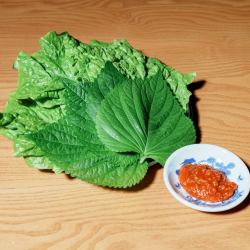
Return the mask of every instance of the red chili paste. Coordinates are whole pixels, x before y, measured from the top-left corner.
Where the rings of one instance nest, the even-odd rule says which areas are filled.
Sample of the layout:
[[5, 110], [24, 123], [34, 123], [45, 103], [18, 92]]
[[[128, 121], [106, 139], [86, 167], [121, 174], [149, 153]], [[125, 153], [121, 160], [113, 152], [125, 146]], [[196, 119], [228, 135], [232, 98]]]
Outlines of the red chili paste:
[[180, 170], [179, 175], [179, 179], [180, 183], [183, 187], [187, 193], [196, 198], [204, 201], [211, 202], [218, 202], [226, 200], [232, 196], [237, 188], [237, 184], [228, 180], [226, 176], [221, 172], [214, 169], [210, 165], [189, 164], [185, 164]]

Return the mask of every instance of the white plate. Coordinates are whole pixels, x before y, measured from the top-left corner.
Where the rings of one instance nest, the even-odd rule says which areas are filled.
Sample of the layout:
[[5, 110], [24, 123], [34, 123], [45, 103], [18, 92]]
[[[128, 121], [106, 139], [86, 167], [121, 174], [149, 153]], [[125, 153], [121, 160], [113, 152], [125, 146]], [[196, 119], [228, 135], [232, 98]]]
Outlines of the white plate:
[[[248, 168], [240, 158], [228, 150], [219, 146], [208, 144], [192, 144], [181, 148], [174, 152], [167, 160], [164, 166], [164, 180], [167, 187], [170, 192], [178, 201], [191, 208], [194, 209], [207, 212], [219, 212], [228, 210], [238, 205], [248, 196], [250, 189], [250, 174]], [[220, 171], [224, 172], [228, 179], [236, 183], [238, 187], [233, 196], [226, 201], [213, 203], [199, 200], [190, 196], [183, 188], [180, 184], [178, 177], [178, 171], [185, 163], [192, 163], [207, 164]]]

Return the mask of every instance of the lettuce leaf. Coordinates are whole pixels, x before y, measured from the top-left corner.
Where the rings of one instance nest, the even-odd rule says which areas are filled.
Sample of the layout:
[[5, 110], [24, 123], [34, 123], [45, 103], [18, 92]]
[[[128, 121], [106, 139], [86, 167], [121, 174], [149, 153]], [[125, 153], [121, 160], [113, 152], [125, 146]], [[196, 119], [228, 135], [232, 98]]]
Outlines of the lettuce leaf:
[[179, 147], [195, 141], [195, 132], [193, 124], [185, 114], [177, 100], [164, 80], [161, 72], [145, 80], [139, 79], [129, 80], [124, 77], [108, 62], [104, 69], [94, 83], [82, 83], [64, 79], [62, 81], [66, 89], [65, 99], [66, 113], [59, 121], [48, 125], [43, 129], [36, 132], [27, 134], [26, 138], [33, 141], [50, 161], [56, 165], [58, 169], [70, 175], [95, 184], [112, 187], [128, 187], [137, 183], [144, 177], [151, 160], [157, 161], [163, 164], [169, 154]]
[[152, 77], [160, 70], [165, 83], [170, 87], [174, 95], [177, 99], [184, 112], [186, 112], [190, 94], [187, 88], [188, 84], [193, 81], [195, 73], [183, 74], [162, 63], [157, 59], [153, 58], [149, 58], [139, 51], [135, 49], [125, 40], [120, 41], [116, 40], [112, 43], [108, 43], [94, 40], [88, 44], [82, 43], [65, 32], [59, 35], [54, 32], [50, 32], [40, 39], [40, 43], [41, 49], [30, 56], [24, 52], [20, 52], [13, 67], [18, 70], [18, 83], [16, 91], [10, 95], [9, 99], [4, 109], [3, 113], [0, 113], [0, 134], [9, 138], [14, 142], [15, 155], [24, 157], [29, 166], [42, 169], [51, 169], [56, 172], [62, 172], [61, 165], [55, 161], [50, 159], [48, 156], [35, 141], [25, 135], [35, 133], [65, 118], [67, 106], [65, 98], [68, 94], [68, 85], [84, 87], [86, 102], [86, 114], [92, 122], [96, 123], [96, 116], [102, 102], [107, 94], [120, 84], [126, 82], [131, 85], [132, 80], [144, 80]]

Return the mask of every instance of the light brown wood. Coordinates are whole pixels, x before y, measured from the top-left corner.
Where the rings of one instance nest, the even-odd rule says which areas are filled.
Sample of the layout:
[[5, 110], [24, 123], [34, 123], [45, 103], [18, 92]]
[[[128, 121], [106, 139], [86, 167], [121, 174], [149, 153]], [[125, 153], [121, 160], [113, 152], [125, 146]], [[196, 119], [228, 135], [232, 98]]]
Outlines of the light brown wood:
[[[214, 143], [228, 148], [240, 156], [246, 163], [250, 163], [250, 97], [250, 1], [230, 1], [224, 0], [202, 1], [197, 0], [189, 1], [180, 0], [118, 1], [105, 0], [101, 1], [90, 0], [86, 1], [66, 0], [60, 1], [0, 0], [0, 110], [2, 110], [9, 93], [16, 88], [17, 72], [12, 69], [12, 65], [18, 52], [22, 50], [31, 53], [37, 50], [39, 38], [49, 31], [54, 30], [58, 32], [67, 31], [77, 38], [85, 42], [95, 39], [111, 41], [115, 38], [127, 38], [131, 44], [149, 56], [155, 57], [183, 72], [197, 71], [197, 81], [206, 80], [205, 84], [194, 92], [198, 100], [197, 104], [202, 143]], [[137, 187], [129, 191], [112, 190], [94, 186], [65, 176], [42, 172], [27, 167], [22, 159], [14, 158], [11, 142], [1, 136], [0, 141], [0, 250], [84, 249], [91, 250], [132, 250], [137, 249], [152, 250], [238, 249], [245, 250], [250, 249], [250, 213], [249, 200], [242, 206], [228, 213], [216, 214], [208, 214], [192, 210], [178, 203], [167, 191], [162, 181], [162, 168], [152, 168], [143, 182]]]

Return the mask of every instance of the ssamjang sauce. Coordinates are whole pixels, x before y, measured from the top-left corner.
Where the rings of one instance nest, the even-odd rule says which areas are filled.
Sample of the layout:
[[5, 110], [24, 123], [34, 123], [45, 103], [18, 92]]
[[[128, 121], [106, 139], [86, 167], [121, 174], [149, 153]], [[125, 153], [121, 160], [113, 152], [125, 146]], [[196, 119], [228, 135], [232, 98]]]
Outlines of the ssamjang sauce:
[[228, 180], [226, 176], [221, 172], [214, 169], [208, 165], [190, 164], [186, 164], [180, 169], [179, 174], [179, 179], [180, 183], [187, 193], [196, 198], [204, 201], [211, 202], [218, 202], [226, 200], [232, 196], [237, 188], [237, 184]]

